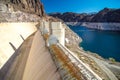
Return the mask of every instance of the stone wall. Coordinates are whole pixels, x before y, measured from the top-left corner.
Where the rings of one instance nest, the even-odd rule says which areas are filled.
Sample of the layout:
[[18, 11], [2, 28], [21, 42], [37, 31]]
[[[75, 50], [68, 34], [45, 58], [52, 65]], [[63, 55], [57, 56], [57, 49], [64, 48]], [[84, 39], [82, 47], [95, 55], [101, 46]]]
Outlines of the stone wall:
[[0, 12], [7, 12], [7, 6], [5, 4], [1, 4], [0, 2]]

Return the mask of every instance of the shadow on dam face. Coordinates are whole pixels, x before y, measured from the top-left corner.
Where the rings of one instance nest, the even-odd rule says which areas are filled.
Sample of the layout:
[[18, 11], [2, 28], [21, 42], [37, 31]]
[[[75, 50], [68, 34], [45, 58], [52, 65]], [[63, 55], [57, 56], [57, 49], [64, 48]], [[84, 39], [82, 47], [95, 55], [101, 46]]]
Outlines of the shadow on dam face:
[[15, 51], [16, 51], [16, 47], [10, 42], [9, 43], [13, 49]]
[[[22, 43], [33, 33], [37, 30], [35, 25], [39, 22], [23, 22], [19, 23], [15, 22], [11, 23], [9, 22], [5, 22], [7, 23], [0, 23], [0, 37], [1, 35], [0, 42], [0, 80], [5, 80], [4, 78], [7, 76], [5, 75], [10, 73], [10, 70], [9, 70], [13, 65], [14, 63], [12, 62], [18, 61], [19, 63], [19, 60], [16, 60], [16, 56], [18, 58], [20, 54], [20, 51], [22, 54], [22, 51], [19, 50], [21, 46]], [[25, 48], [22, 48], [27, 51], [25, 53], [29, 50], [28, 49], [26, 50], [26, 47], [30, 48], [27, 46], [29, 45], [25, 45]], [[20, 66], [16, 65], [14, 65], [18, 67]], [[27, 59], [26, 56], [25, 58]], [[26, 53], [25, 55], [27, 55]], [[12, 78], [11, 80], [13, 80]]]
[[25, 40], [21, 34], [20, 36], [24, 42], [24, 40]]
[[35, 33], [32, 34], [21, 44], [19, 48], [15, 48], [13, 44], [10, 42], [9, 43], [11, 46], [15, 51], [12, 56], [11, 56], [0, 70], [0, 80], [22, 80], [22, 78], [23, 74], [27, 59], [28, 55], [29, 55], [30, 47], [32, 43], [31, 43], [33, 39]]
[[13, 48], [15, 51], [13, 54], [4, 65], [0, 70], [0, 80], [6, 80], [4, 79], [9, 70], [12, 65], [12, 61], [13, 63], [15, 59], [19, 54], [19, 50], [21, 46], [17, 49], [16, 49], [12, 43], [9, 43]]

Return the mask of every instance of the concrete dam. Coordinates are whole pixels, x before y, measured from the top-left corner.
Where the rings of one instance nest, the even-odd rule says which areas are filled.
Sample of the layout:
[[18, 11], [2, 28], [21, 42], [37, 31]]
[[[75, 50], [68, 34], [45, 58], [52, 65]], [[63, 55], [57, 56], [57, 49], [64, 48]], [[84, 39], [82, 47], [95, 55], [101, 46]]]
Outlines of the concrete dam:
[[[63, 21], [59, 22], [61, 20], [48, 16], [44, 11], [44, 7], [41, 1], [39, 0], [1, 0], [0, 7], [0, 19], [1, 23], [0, 24], [0, 80], [119, 80], [120, 78], [119, 79], [120, 72], [119, 74], [120, 67], [116, 66], [113, 65], [106, 62], [98, 56], [94, 55], [91, 53], [82, 49], [78, 44], [83, 41], [82, 40], [79, 36], [70, 29]], [[117, 24], [115, 29], [119, 28]], [[102, 30], [101, 26], [95, 26], [101, 28]], [[114, 68], [110, 70], [109, 67], [112, 68], [110, 67]], [[92, 26], [94, 24], [88, 24]]]
[[0, 68], [1, 66], [0, 75], [0, 80], [40, 80], [38, 79], [47, 80], [59, 80], [60, 76], [59, 75], [56, 71], [56, 68], [53, 62], [48, 50], [45, 47], [45, 42], [42, 38], [41, 34], [37, 29], [35, 25], [38, 23], [1, 23], [0, 26], [0, 35], [3, 36], [0, 40], [1, 45], [0, 46]]
[[95, 73], [85, 64], [72, 52], [66, 47], [65, 46], [65, 39], [66, 41], [65, 34], [65, 28], [61, 22], [46, 22], [42, 21], [44, 22], [39, 22], [39, 24], [38, 26], [38, 22], [32, 23], [34, 22], [24, 23], [0, 23], [0, 37], [1, 35], [0, 44], [1, 42], [0, 49], [0, 80], [103, 80]]

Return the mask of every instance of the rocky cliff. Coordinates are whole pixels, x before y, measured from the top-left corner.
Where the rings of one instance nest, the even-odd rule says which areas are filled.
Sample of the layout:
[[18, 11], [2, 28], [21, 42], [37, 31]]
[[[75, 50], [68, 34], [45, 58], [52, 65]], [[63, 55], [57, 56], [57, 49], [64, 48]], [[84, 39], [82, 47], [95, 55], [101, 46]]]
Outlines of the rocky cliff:
[[35, 21], [38, 21], [42, 18], [46, 16], [44, 9], [44, 7], [40, 0], [0, 0], [0, 22], [18, 22], [16, 21], [24, 22], [33, 21], [31, 22]]
[[61, 14], [63, 13], [52, 13], [54, 14], [50, 13], [49, 15], [55, 17], [55, 18], [59, 18], [63, 20], [65, 22], [78, 22], [82, 20], [86, 15], [87, 17], [87, 14], [83, 14], [85, 13], [81, 14], [71, 12], [67, 12], [65, 13]]
[[62, 14], [60, 13], [53, 13], [55, 14], [52, 13], [48, 15], [59, 18], [66, 22], [120, 22], [120, 9], [116, 9], [104, 8], [104, 9], [98, 12], [99, 13], [94, 13], [90, 14], [84, 13], [80, 14], [71, 12], [67, 12]]
[[105, 8], [98, 13], [92, 18], [91, 22], [120, 22], [120, 9], [115, 9]]
[[0, 2], [4, 3], [9, 9], [10, 7], [13, 8], [14, 11], [20, 10], [26, 12], [30, 13], [34, 13], [40, 16], [44, 16], [45, 14], [43, 5], [40, 0], [3, 0], [5, 1], [1, 0]]

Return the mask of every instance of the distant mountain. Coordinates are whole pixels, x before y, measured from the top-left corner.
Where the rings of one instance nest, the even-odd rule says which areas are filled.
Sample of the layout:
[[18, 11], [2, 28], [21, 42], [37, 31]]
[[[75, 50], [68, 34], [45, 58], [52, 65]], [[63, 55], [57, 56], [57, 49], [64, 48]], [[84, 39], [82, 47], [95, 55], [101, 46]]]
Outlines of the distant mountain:
[[58, 18], [62, 19], [64, 22], [120, 22], [120, 9], [116, 9], [104, 8], [104, 9], [100, 11], [97, 13], [88, 14], [86, 13], [82, 13], [80, 14], [71, 12], [61, 13], [52, 13], [48, 14], [48, 15]]
[[71, 12], [67, 12], [65, 13], [61, 14], [63, 13], [52, 13], [48, 14], [48, 15], [58, 18], [62, 19], [64, 22], [78, 22], [82, 20], [86, 15], [87, 17], [87, 14], [86, 13], [80, 14]]
[[113, 9], [105, 8], [102, 10], [93, 17], [91, 21], [94, 22], [120, 22], [120, 9]]

